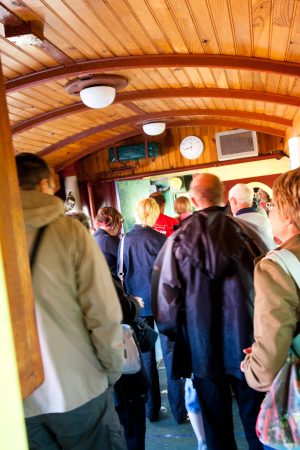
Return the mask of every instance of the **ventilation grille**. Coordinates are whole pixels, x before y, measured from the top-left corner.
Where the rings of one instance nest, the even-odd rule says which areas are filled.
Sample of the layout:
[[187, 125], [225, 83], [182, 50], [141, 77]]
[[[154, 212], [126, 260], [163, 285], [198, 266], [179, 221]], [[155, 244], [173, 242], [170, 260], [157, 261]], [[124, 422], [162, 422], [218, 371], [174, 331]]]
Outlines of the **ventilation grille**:
[[256, 132], [247, 130], [240, 129], [232, 131], [216, 133], [216, 141], [218, 156], [219, 161], [226, 160], [244, 158], [258, 155], [258, 150], [257, 137]]

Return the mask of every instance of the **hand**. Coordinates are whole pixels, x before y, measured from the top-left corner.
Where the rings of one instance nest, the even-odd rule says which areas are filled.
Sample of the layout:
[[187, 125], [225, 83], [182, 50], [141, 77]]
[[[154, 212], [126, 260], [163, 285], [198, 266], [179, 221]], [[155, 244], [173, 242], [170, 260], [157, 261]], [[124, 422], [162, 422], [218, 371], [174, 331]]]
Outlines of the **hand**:
[[245, 360], [243, 360], [240, 365], [240, 369], [244, 374], [245, 370]]
[[137, 296], [133, 296], [133, 297], [139, 304], [142, 309], [144, 307], [144, 303], [142, 298]]
[[[248, 348], [243, 349], [243, 353], [247, 355], [251, 354], [252, 350], [252, 347], [248, 347]], [[245, 359], [241, 362], [240, 366], [240, 370], [243, 372], [245, 372]]]
[[248, 347], [248, 348], [243, 349], [243, 353], [247, 355], [247, 354], [251, 354], [252, 352], [252, 347]]

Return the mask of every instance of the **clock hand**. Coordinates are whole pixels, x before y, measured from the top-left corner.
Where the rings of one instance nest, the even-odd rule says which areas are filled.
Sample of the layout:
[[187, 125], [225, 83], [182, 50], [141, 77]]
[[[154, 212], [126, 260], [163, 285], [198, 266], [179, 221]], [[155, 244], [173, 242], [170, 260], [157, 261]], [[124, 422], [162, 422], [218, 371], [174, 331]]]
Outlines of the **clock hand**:
[[192, 148], [192, 146], [188, 147], [186, 147], [185, 150], [193, 149]]

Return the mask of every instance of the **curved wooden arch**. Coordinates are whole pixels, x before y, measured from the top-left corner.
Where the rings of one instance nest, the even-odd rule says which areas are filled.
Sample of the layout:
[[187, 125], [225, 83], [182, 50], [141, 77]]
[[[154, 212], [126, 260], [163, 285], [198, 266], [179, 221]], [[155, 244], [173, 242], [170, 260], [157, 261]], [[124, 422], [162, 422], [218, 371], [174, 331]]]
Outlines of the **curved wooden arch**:
[[[55, 166], [55, 171], [59, 171], [82, 158], [98, 150], [108, 147], [117, 143], [117, 142], [132, 138], [144, 133], [140, 130], [133, 130], [135, 131], [126, 132], [114, 137], [106, 139], [99, 143], [95, 143], [87, 147], [86, 148], [62, 163]], [[44, 153], [44, 149], [36, 154], [42, 157], [46, 156]]]
[[93, 73], [101, 73], [109, 71], [115, 71], [133, 69], [139, 68], [140, 69], [156, 67], [202, 67], [232, 69], [265, 72], [296, 77], [300, 77], [300, 65], [295, 63], [286, 62], [260, 58], [254, 58], [238, 56], [221, 55], [191, 54], [170, 54], [166, 55], [148, 55], [111, 58], [105, 58], [94, 60], [89, 60], [68, 65], [69, 66], [59, 66], [41, 71], [28, 74], [6, 81], [5, 85], [7, 92], [18, 90], [42, 84], [48, 81], [52, 81], [57, 79]]
[[[275, 135], [281, 137], [285, 137], [285, 132], [274, 128], [250, 124], [244, 121], [236, 121], [217, 119], [202, 119], [204, 120], [182, 121], [174, 122], [167, 125], [167, 128], [174, 128], [196, 126], [218, 125], [226, 127], [227, 126], [235, 128], [243, 128], [268, 134]], [[56, 166], [56, 170], [61, 170], [76, 161], [96, 151], [110, 146], [127, 139], [143, 134], [142, 130], [136, 130], [124, 133], [123, 133], [93, 144], [87, 147], [82, 151], [78, 153], [61, 164]], [[46, 156], [59, 149], [50, 149], [51, 146], [37, 153], [42, 157]]]
[[[142, 123], [148, 122], [159, 119], [161, 120], [175, 117], [186, 116], [220, 116], [237, 118], [249, 120], [255, 120], [271, 122], [270, 118], [273, 118], [273, 123], [286, 126], [292, 126], [292, 121], [274, 116], [268, 116], [264, 114], [255, 113], [235, 110], [218, 110], [220, 109], [210, 110], [196, 109], [194, 110], [177, 110], [163, 111], [156, 113], [152, 113], [120, 119], [88, 129], [57, 142], [46, 148], [42, 152], [42, 156], [45, 156], [63, 147], [95, 134], [115, 128], [123, 126], [138, 125], [141, 129]], [[270, 131], [262, 131], [271, 134], [276, 134], [276, 132], [281, 132], [280, 136], [285, 134], [285, 131], [266, 126], [262, 126], [260, 127]], [[167, 126], [170, 128], [174, 126], [171, 121]], [[211, 124], [216, 123], [218, 119], [213, 119]], [[246, 123], [249, 129], [249, 122]], [[181, 121], [178, 123], [185, 123]]]
[[195, 120], [184, 122], [180, 121], [171, 123], [168, 127], [169, 128], [187, 127], [212, 125], [213, 126], [217, 125], [224, 126], [229, 126], [235, 128], [241, 128], [255, 131], [263, 133], [281, 137], [285, 137], [285, 132], [286, 131], [270, 127], [252, 124], [248, 122], [242, 121], [235, 121], [219, 119], [205, 119], [203, 120]]
[[[300, 98], [277, 94], [245, 90], [224, 89], [216, 88], [181, 88], [173, 89], [169, 89], [161, 89], [145, 91], [137, 91], [121, 94], [117, 94], [114, 104], [121, 103], [127, 106], [130, 102], [148, 100], [162, 98], [202, 98], [231, 98], [245, 100], [255, 100], [265, 102], [275, 103], [300, 107]], [[55, 119], [60, 118], [79, 112], [90, 109], [80, 102], [74, 104], [62, 107], [36, 116], [21, 122], [12, 127], [12, 133], [16, 134]], [[285, 119], [276, 118], [276, 116], [267, 116], [270, 121], [274, 123], [279, 123], [290, 127], [292, 123], [284, 123]], [[261, 121], [266, 119], [257, 119]]]
[[205, 98], [209, 97], [214, 98], [224, 98], [248, 100], [254, 100], [262, 102], [273, 103], [299, 107], [300, 105], [300, 97], [295, 97], [279, 94], [275, 94], [256, 91], [232, 89], [218, 88], [179, 88], [173, 89], [170, 88], [166, 89], [156, 89], [121, 93], [117, 95], [117, 102], [122, 103], [126, 102], [158, 99], [167, 98]]

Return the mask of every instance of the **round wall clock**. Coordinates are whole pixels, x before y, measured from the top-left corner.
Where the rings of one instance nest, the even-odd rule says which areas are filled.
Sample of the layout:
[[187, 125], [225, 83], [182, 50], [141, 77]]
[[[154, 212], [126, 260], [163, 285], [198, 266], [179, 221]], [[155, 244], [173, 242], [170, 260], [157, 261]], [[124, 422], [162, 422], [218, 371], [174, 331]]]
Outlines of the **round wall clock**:
[[202, 140], [199, 137], [195, 136], [187, 136], [181, 141], [180, 146], [180, 151], [183, 157], [184, 157], [191, 160], [196, 159], [201, 155], [204, 149], [204, 145]]

